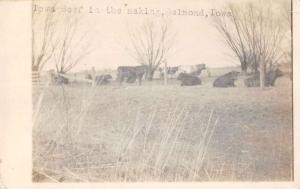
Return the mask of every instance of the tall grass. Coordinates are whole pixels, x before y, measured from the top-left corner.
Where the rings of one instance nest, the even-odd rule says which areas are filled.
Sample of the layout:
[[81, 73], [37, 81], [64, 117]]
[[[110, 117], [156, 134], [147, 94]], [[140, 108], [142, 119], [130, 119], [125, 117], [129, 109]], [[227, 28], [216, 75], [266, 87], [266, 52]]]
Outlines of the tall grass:
[[[34, 147], [33, 154], [33, 181], [40, 182], [44, 181], [63, 182], [132, 181], [185, 181], [208, 180], [202, 176], [208, 174], [205, 168], [209, 147], [218, 121], [212, 109], [207, 119], [203, 119], [199, 113], [191, 110], [188, 104], [174, 100], [167, 105], [163, 105], [159, 103], [150, 103], [137, 100], [136, 104], [128, 105], [130, 100], [120, 93], [120, 99], [117, 106], [106, 108], [96, 107], [100, 102], [105, 104], [115, 88], [100, 88], [84, 87], [74, 95], [74, 87], [49, 87], [46, 92], [45, 99], [47, 99], [41, 108], [36, 122], [37, 126], [33, 130]], [[188, 127], [198, 127], [195, 136]], [[97, 119], [100, 110], [103, 117]], [[190, 135], [195, 140], [189, 140]], [[97, 128], [89, 127], [94, 124]], [[90, 125], [90, 121], [97, 122]]]

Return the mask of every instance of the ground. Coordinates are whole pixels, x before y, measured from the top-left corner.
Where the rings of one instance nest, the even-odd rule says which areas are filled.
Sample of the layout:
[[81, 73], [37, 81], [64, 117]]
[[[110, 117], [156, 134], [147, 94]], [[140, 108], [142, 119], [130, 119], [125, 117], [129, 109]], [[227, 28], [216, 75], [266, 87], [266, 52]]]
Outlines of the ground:
[[276, 86], [262, 90], [258, 88], [247, 88], [243, 86], [243, 76], [238, 79], [236, 88], [212, 88], [212, 81], [219, 73], [216, 71], [211, 78], [203, 76], [203, 86], [181, 87], [178, 81], [170, 80], [167, 86], [163, 86], [163, 81], [144, 82], [142, 86], [124, 84], [120, 86], [116, 83], [106, 86], [50, 86], [44, 89], [34, 89], [33, 97], [35, 108], [41, 94], [44, 92], [38, 116], [34, 122], [33, 135], [33, 182], [45, 182], [52, 181], [56, 182], [83, 181], [99, 182], [108, 181], [290, 181], [292, 176], [293, 149], [292, 138], [292, 90], [291, 80], [287, 77], [282, 77], [276, 81]]

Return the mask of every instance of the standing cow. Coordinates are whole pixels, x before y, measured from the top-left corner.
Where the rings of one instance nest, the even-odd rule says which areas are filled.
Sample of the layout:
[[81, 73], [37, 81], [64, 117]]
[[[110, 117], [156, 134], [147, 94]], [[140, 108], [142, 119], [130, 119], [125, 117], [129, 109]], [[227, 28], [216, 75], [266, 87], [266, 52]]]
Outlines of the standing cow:
[[213, 86], [216, 87], [220, 87], [224, 88], [229, 87], [235, 87], [235, 84], [234, 83], [240, 73], [241, 72], [234, 71], [232, 71], [228, 73], [219, 77], [213, 82]]
[[138, 82], [140, 86], [141, 85], [142, 79], [145, 74], [147, 71], [147, 66], [141, 65], [143, 66], [121, 66], [117, 68], [117, 81], [118, 79], [119, 83], [122, 83], [124, 80], [129, 83], [134, 83], [138, 78]]

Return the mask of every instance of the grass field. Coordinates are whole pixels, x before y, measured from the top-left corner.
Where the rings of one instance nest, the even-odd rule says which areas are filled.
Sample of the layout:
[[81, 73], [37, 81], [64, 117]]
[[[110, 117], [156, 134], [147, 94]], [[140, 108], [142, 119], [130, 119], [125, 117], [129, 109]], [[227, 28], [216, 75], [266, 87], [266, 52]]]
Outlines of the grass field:
[[[138, 181], [291, 181], [292, 165], [292, 96], [291, 79], [284, 77], [278, 79], [275, 87], [262, 90], [258, 88], [244, 88], [241, 77], [237, 82], [237, 88], [213, 88], [211, 84], [216, 74], [211, 78], [203, 77], [203, 86], [185, 87], [180, 87], [178, 81], [170, 80], [168, 86], [163, 86], [163, 81], [146, 82], [141, 86], [125, 84], [121, 86], [115, 83], [107, 86], [100, 86], [93, 88], [89, 86], [50, 86], [44, 89], [44, 97], [33, 130], [33, 182], [87, 182]], [[34, 89], [33, 94], [34, 108], [42, 90]]]

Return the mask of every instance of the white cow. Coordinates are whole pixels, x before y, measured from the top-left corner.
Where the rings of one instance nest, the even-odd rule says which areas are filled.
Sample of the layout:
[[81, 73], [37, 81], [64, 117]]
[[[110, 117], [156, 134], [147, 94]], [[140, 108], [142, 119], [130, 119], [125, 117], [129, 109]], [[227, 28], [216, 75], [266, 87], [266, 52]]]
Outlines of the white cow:
[[202, 70], [205, 70], [206, 69], [206, 65], [204, 64], [199, 64], [195, 65], [182, 65], [178, 67], [178, 74], [183, 73], [190, 74], [195, 76], [199, 76], [201, 74]]

